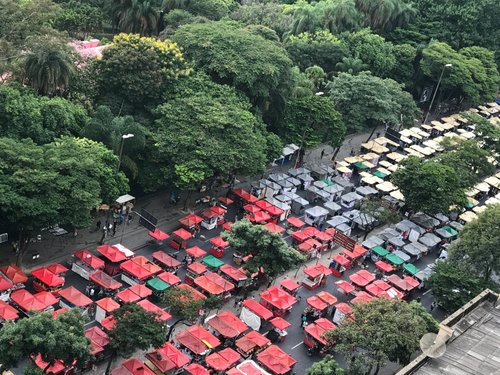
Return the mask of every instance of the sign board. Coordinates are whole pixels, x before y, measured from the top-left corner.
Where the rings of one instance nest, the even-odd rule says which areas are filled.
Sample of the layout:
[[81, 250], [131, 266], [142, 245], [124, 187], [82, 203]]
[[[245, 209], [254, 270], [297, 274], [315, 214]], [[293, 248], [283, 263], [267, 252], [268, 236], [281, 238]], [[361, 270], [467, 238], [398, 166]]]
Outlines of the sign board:
[[4, 234], [0, 234], [0, 243], [4, 243], [8, 241], [8, 233], [2, 233]]
[[158, 219], [146, 210], [142, 209], [140, 214], [139, 225], [141, 225], [146, 228], [150, 231], [155, 231], [158, 220]]
[[333, 237], [333, 241], [337, 244], [350, 251], [353, 252], [355, 247], [356, 241], [352, 239], [340, 231], [338, 230], [334, 233]]

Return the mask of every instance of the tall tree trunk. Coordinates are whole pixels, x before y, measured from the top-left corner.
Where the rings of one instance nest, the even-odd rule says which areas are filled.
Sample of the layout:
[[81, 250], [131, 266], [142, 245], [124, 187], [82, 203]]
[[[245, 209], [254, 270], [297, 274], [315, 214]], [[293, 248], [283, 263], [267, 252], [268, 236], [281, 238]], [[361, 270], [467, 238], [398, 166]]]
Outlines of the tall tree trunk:
[[113, 362], [116, 357], [116, 351], [113, 351], [108, 362], [105, 372], [106, 375], [109, 375], [110, 373], [111, 367]]
[[189, 200], [192, 194], [192, 191], [190, 190], [189, 189], [184, 203], [183, 210], [186, 211], [187, 209]]
[[20, 267], [22, 263], [23, 257], [27, 250], [29, 246], [30, 240], [29, 242], [30, 235], [29, 233], [21, 232], [20, 231], [19, 236], [18, 245], [17, 250], [16, 265]]
[[331, 161], [335, 161], [335, 159], [337, 155], [340, 150], [340, 146], [336, 148], [332, 156]]
[[369, 142], [375, 132], [377, 128], [375, 125], [373, 125], [372, 130], [367, 140], [365, 141], [368, 142]]
[[380, 370], [380, 363], [377, 363], [376, 369], [374, 375], [378, 375], [378, 374]]

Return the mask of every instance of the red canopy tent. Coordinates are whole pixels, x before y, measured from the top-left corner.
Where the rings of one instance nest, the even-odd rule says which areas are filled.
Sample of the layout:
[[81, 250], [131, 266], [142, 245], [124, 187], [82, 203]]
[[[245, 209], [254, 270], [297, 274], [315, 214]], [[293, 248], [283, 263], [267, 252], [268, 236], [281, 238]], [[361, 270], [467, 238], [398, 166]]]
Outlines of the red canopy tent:
[[356, 285], [360, 287], [364, 287], [376, 279], [375, 275], [365, 270], [361, 270], [349, 276], [349, 279]]
[[401, 278], [395, 274], [394, 274], [387, 277], [388, 282], [395, 286], [398, 289], [404, 292], [410, 292], [420, 284], [417, 280], [410, 276], [405, 276], [407, 277]]
[[343, 314], [347, 316], [353, 313], [353, 308], [346, 303], [342, 302], [340, 303], [339, 303], [335, 306], [337, 310], [341, 311]]
[[214, 317], [207, 322], [208, 324], [222, 336], [226, 338], [235, 338], [244, 332], [248, 330], [248, 326], [236, 316], [232, 312], [226, 311], [222, 311]]
[[169, 244], [169, 245], [175, 249], [182, 249], [187, 247], [187, 241], [193, 237], [193, 234], [185, 229], [184, 228], [180, 228], [173, 232], [172, 233], [173, 238], [172, 239]]
[[297, 242], [301, 243], [307, 240], [309, 237], [307, 234], [302, 231], [298, 230], [300, 231], [293, 232], [291, 236], [293, 240], [297, 241]]
[[257, 302], [253, 299], [251, 298], [244, 301], [242, 302], [243, 306], [257, 315], [262, 319], [267, 321], [273, 317], [273, 313], [268, 309]]
[[354, 298], [350, 301], [352, 305], [353, 304], [358, 304], [367, 303], [371, 301], [374, 297], [364, 291], [359, 291]]
[[[202, 299], [206, 299], [207, 297], [202, 293], [190, 286], [186, 284], [181, 284], [177, 286], [177, 287], [183, 290], [186, 290], [190, 292], [189, 297], [191, 299], [195, 299], [197, 300]], [[181, 295], [181, 299], [183, 298]]]
[[260, 209], [262, 210], [266, 210], [271, 207], [273, 207], [273, 205], [265, 200], [260, 200], [256, 202], [255, 205], [256, 206]]
[[321, 264], [318, 264], [304, 269], [304, 273], [312, 278], [315, 278], [319, 276], [323, 275], [327, 276], [331, 274], [331, 270], [327, 267]]
[[171, 286], [174, 286], [181, 283], [181, 279], [179, 277], [172, 273], [168, 272], [163, 272], [159, 274], [158, 273], [158, 278], [165, 282]]
[[63, 313], [69, 311], [69, 309], [67, 308], [62, 308], [58, 309], [52, 312], [53, 319], [57, 319], [58, 316]]
[[318, 241], [325, 242], [330, 241], [332, 238], [332, 236], [324, 232], [318, 231], [314, 236]]
[[112, 299], [108, 297], [97, 301], [96, 303], [100, 308], [109, 313], [110, 313], [119, 308], [120, 308], [120, 306], [117, 302]]
[[186, 367], [185, 370], [186, 371], [190, 374], [193, 375], [210, 375], [211, 373], [212, 372], [208, 370], [202, 366], [196, 363], [192, 363]]
[[229, 231], [231, 231], [231, 225], [235, 223], [227, 221], [222, 225], [224, 226], [222, 226], [224, 230]]
[[183, 353], [170, 342], [166, 342], [163, 346], [153, 351], [146, 354], [146, 358], [162, 373], [181, 368], [189, 363], [191, 359], [187, 355]]
[[319, 291], [316, 296], [328, 305], [330, 306], [334, 305], [337, 301], [337, 298], [328, 292], [324, 291]]
[[55, 361], [53, 365], [51, 365], [47, 368], [49, 364], [49, 362], [45, 362], [40, 354], [38, 354], [34, 359], [34, 363], [35, 363], [37, 367], [44, 371], [44, 373], [49, 374], [57, 375], [64, 372], [67, 368], [63, 363], [62, 361], [58, 360]]
[[375, 280], [374, 282], [366, 286], [365, 288], [367, 292], [376, 297], [380, 297], [393, 299], [395, 298], [402, 299], [405, 295], [395, 288], [390, 286], [388, 283], [382, 280]]
[[212, 272], [198, 277], [194, 279], [194, 283], [200, 288], [209, 293], [214, 295], [218, 295], [226, 293], [231, 291], [235, 288], [234, 284], [229, 282], [217, 274]]
[[127, 256], [117, 248], [113, 246], [109, 245], [101, 245], [96, 248], [96, 251], [100, 253], [102, 255], [109, 261], [113, 263], [118, 263], [123, 261], [127, 259]]
[[139, 301], [141, 297], [129, 289], [128, 288], [118, 292], [115, 296], [116, 298], [124, 303], [131, 303]]
[[152, 254], [153, 260], [161, 266], [168, 269], [172, 269], [175, 270], [179, 268], [182, 264], [176, 259], [164, 252], [160, 250], [158, 250]]
[[227, 206], [234, 203], [235, 202], [231, 199], [226, 197], [220, 197], [219, 196], [218, 201]]
[[110, 315], [102, 319], [100, 323], [102, 327], [108, 331], [108, 332], [113, 329], [116, 324], [116, 320], [113, 315]]
[[380, 260], [376, 262], [375, 261], [375, 266], [381, 271], [384, 273], [389, 273], [393, 271], [394, 271], [394, 267], [388, 263]]
[[335, 228], [334, 228], [327, 228], [324, 232], [329, 235], [333, 238], [334, 234], [335, 236], [336, 230]]
[[201, 258], [207, 254], [208, 253], [197, 246], [194, 246], [189, 248], [186, 251], [187, 254], [196, 259], [197, 259]]
[[182, 225], [188, 228], [191, 228], [200, 223], [203, 221], [203, 218], [195, 214], [190, 214], [185, 217], [181, 219], [178, 220], [181, 224]]
[[0, 292], [2, 292], [10, 289], [14, 286], [13, 285], [7, 278], [0, 274]]
[[92, 300], [86, 296], [76, 288], [72, 286], [61, 290], [56, 294], [60, 297], [66, 301], [71, 305], [82, 308], [87, 306], [91, 304]]
[[153, 231], [149, 231], [148, 234], [149, 236], [158, 241], [163, 241], [169, 238], [169, 235], [166, 233], [157, 228]]
[[101, 329], [97, 325], [86, 330], [85, 331], [85, 336], [92, 342], [90, 343], [91, 349], [91, 355], [95, 355], [104, 351], [104, 347], [108, 345], [110, 341], [108, 335]]
[[261, 211], [261, 209], [255, 205], [251, 204], [246, 204], [248, 205], [243, 206], [244, 211], [250, 214], [254, 214]]
[[140, 284], [136, 284], [128, 288], [129, 290], [133, 292], [137, 295], [142, 299], [149, 297], [152, 293], [152, 290], [147, 287], [144, 285]]
[[303, 221], [296, 217], [289, 217], [286, 219], [288, 223], [292, 226], [296, 228], [300, 228], [306, 224]]
[[2, 300], [0, 300], [0, 322], [5, 321], [18, 319], [19, 315], [19, 311], [9, 304]]
[[284, 278], [280, 283], [281, 288], [292, 295], [295, 295], [300, 286], [300, 284], [289, 278]]
[[218, 339], [204, 328], [202, 326], [194, 325], [176, 335], [176, 338], [179, 343], [187, 348], [193, 352], [194, 354], [203, 355], [209, 350], [218, 347], [221, 343]]
[[313, 237], [320, 232], [317, 228], [310, 226], [308, 226], [301, 231], [305, 232], [303, 233], [309, 237]]
[[19, 307], [26, 312], [32, 311], [42, 311], [58, 302], [58, 299], [48, 292], [41, 292], [34, 295], [24, 289], [19, 289], [11, 293], [11, 300]]
[[340, 292], [341, 292], [347, 295], [348, 294], [352, 293], [356, 288], [351, 284], [348, 282], [344, 280], [340, 280], [335, 282]]
[[91, 268], [95, 270], [104, 268], [105, 266], [105, 262], [92, 254], [86, 250], [79, 250], [74, 253], [73, 256], [80, 260], [84, 263]]
[[251, 215], [247, 215], [247, 218], [252, 222], [257, 223], [261, 223], [266, 222], [271, 219], [271, 217], [267, 212], [261, 211], [257, 211], [259, 212], [256, 212]]
[[233, 194], [237, 196], [245, 201], [249, 203], [254, 203], [258, 201], [258, 198], [252, 195], [243, 189], [239, 188], [237, 188], [232, 190]]
[[332, 260], [342, 265], [342, 266], [346, 266], [348, 265], [350, 261], [346, 258], [343, 256], [339, 254], [337, 254], [333, 256]]
[[272, 319], [271, 318], [270, 322], [274, 327], [282, 331], [291, 326], [291, 324], [287, 321], [284, 319], [280, 317], [276, 317]]
[[210, 367], [217, 371], [224, 371], [240, 360], [240, 356], [234, 349], [230, 348], [226, 348], [218, 352], [208, 355], [205, 359], [205, 363]]
[[303, 252], [310, 253], [315, 250], [315, 249], [319, 251], [321, 248], [322, 244], [314, 239], [312, 238], [308, 238], [298, 246], [298, 249], [302, 251]]
[[273, 205], [265, 209], [265, 210], [268, 214], [272, 216], [277, 217], [281, 216], [284, 212], [283, 210]]
[[328, 307], [328, 305], [318, 297], [316, 296], [310, 296], [312, 297], [308, 297], [306, 301], [308, 305], [309, 306], [314, 309], [320, 311], [320, 312], [327, 309]]
[[156, 273], [150, 272], [147, 268], [140, 264], [135, 262], [131, 259], [124, 262], [120, 264], [120, 269], [124, 271], [131, 276], [136, 279], [142, 281], [151, 277]]
[[68, 270], [68, 268], [67, 268], [62, 265], [58, 263], [54, 263], [46, 267], [46, 269], [56, 275], [60, 275], [66, 273]]
[[252, 350], [263, 348], [270, 344], [270, 340], [258, 332], [253, 330], [248, 333], [235, 341], [236, 348], [244, 355], [248, 355]]
[[107, 274], [100, 270], [90, 275], [90, 280], [105, 289], [112, 290], [117, 290], [124, 285], [117, 281]]
[[137, 305], [141, 306], [144, 310], [156, 313], [158, 315], [157, 318], [161, 321], [165, 321], [169, 320], [172, 316], [168, 313], [148, 300], [144, 299], [137, 303]]
[[324, 335], [326, 332], [336, 328], [335, 324], [327, 319], [321, 318], [308, 325], [304, 328], [305, 332], [314, 338], [318, 342], [323, 345], [327, 345]]
[[44, 267], [32, 271], [32, 276], [38, 281], [42, 284], [50, 288], [55, 288], [60, 287], [64, 284], [65, 280], [61, 277], [53, 273], [46, 268]]
[[210, 243], [211, 243], [215, 246], [221, 248], [226, 248], [228, 245], [229, 247], [229, 242], [224, 240], [223, 240], [221, 236], [218, 236], [211, 239], [210, 238]]
[[121, 366], [116, 368], [111, 371], [111, 375], [155, 375], [155, 373], [141, 361], [136, 358], [130, 358], [122, 363]]
[[354, 249], [353, 248], [353, 253], [358, 257], [364, 256], [367, 251], [361, 244], [357, 243], [356, 242]]
[[229, 277], [230, 279], [235, 281], [237, 284], [244, 281], [248, 278], [245, 272], [242, 268], [236, 268], [228, 264], [223, 264], [225, 265], [220, 266], [219, 270], [225, 275]]
[[208, 209], [217, 215], [217, 216], [221, 216], [225, 214], [227, 211], [227, 210], [219, 206], [213, 206]]
[[257, 355], [258, 361], [265, 367], [274, 374], [285, 374], [290, 371], [295, 364], [296, 364], [296, 360], [287, 354], [276, 345], [271, 345], [263, 351]]
[[285, 229], [276, 224], [272, 223], [268, 223], [264, 225], [269, 231], [273, 233], [277, 233], [279, 234], [285, 232]]
[[25, 283], [28, 279], [28, 278], [24, 273], [18, 266], [14, 265], [9, 265], [0, 268], [0, 272], [1, 272], [14, 284], [21, 284]]
[[271, 287], [261, 293], [260, 296], [263, 303], [264, 301], [264, 306], [268, 305], [273, 307], [281, 311], [286, 311], [290, 309], [297, 301], [297, 299], [288, 293], [281, 289], [275, 286], [271, 286]]
[[192, 234], [190, 232], [183, 228], [181, 228], [171, 233], [174, 235], [185, 241], [191, 238], [192, 238]]

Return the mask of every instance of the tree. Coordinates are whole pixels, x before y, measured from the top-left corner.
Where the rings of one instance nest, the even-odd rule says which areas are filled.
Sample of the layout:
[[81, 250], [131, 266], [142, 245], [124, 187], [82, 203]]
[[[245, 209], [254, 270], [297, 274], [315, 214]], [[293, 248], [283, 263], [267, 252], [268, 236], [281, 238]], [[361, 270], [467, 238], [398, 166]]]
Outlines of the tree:
[[103, 11], [98, 7], [92, 5], [71, 0], [69, 2], [61, 4], [61, 10], [58, 12], [54, 22], [56, 28], [62, 31], [67, 31], [70, 35], [75, 36], [81, 35], [85, 37], [91, 32], [101, 27], [104, 17]]
[[235, 2], [232, 0], [190, 0], [187, 4], [186, 10], [195, 15], [200, 16], [206, 17], [213, 20], [218, 20], [228, 15], [231, 9], [234, 8]]
[[157, 2], [153, 0], [113, 0], [112, 12], [115, 24], [122, 32], [131, 33], [137, 33], [141, 35], [150, 35], [156, 32], [157, 28], [159, 9], [156, 4]]
[[127, 181], [123, 173], [116, 173], [117, 157], [101, 144], [89, 140], [64, 137], [43, 146], [37, 146], [30, 139], [16, 140], [0, 137], [0, 158], [3, 162], [0, 168], [0, 189], [2, 193], [0, 199], [1, 222], [11, 233], [15, 233], [19, 244], [18, 264], [20, 263], [32, 237], [43, 228], [57, 224], [67, 224], [77, 228], [83, 228], [91, 224], [90, 212], [103, 202], [111, 202], [127, 189]]
[[287, 103], [279, 133], [286, 143], [292, 143], [299, 144], [306, 148], [311, 148], [323, 143], [329, 143], [333, 147], [337, 147], [341, 145], [345, 134], [345, 127], [340, 114], [336, 110], [329, 98], [320, 96], [313, 95], [300, 98], [290, 99]]
[[454, 169], [465, 190], [471, 188], [486, 177], [494, 174], [495, 168], [489, 160], [490, 152], [481, 148], [475, 140], [446, 139], [441, 143], [445, 148], [446, 151], [432, 159], [442, 164], [450, 167]]
[[356, 8], [355, 0], [329, 0], [325, 1], [317, 2], [316, 8], [320, 15], [321, 23], [324, 29], [328, 30], [332, 33], [336, 33], [336, 34], [347, 31], [351, 32], [359, 29], [363, 21], [363, 18], [360, 12]]
[[50, 98], [38, 96], [29, 89], [21, 88], [16, 86], [0, 85], [0, 126], [3, 136], [19, 139], [26, 138], [31, 138], [35, 143], [42, 144], [51, 142], [57, 137], [64, 135], [78, 135], [87, 123], [89, 119], [84, 109], [80, 106], [62, 98]]
[[116, 321], [115, 326], [109, 331], [110, 346], [113, 351], [105, 373], [108, 374], [112, 363], [116, 356], [129, 357], [134, 354], [137, 350], [146, 350], [152, 346], [157, 348], [163, 345], [166, 339], [166, 334], [164, 325], [158, 318], [156, 313], [145, 310], [141, 306], [134, 304], [125, 304], [113, 312], [113, 316]]
[[177, 286], [174, 286], [167, 289], [163, 296], [162, 300], [169, 309], [171, 313], [189, 321], [193, 321], [199, 317], [200, 311], [204, 306], [205, 302], [204, 298], [198, 298], [191, 293], [193, 292], [188, 289], [182, 289]]
[[407, 89], [414, 87], [413, 77], [415, 73], [414, 70], [414, 66], [417, 54], [417, 49], [413, 46], [409, 44], [394, 44], [393, 47], [393, 51], [396, 62], [392, 70], [388, 73], [388, 77], [400, 83], [403, 83]]
[[500, 250], [498, 246], [500, 239], [500, 205], [491, 205], [477, 217], [478, 219], [466, 224], [464, 228], [459, 235], [459, 240], [454, 242], [449, 250], [450, 258], [455, 259], [459, 259], [465, 261], [469, 270], [471, 270], [486, 283], [490, 282], [494, 273], [500, 272], [500, 259], [499, 254]]
[[362, 60], [358, 58], [348, 57], [343, 57], [341, 61], [336, 64], [336, 70], [340, 72], [344, 72], [349, 74], [351, 75], [355, 75], [359, 73], [368, 69], [368, 67]]
[[382, 124], [393, 125], [400, 124], [402, 119], [403, 125], [414, 126], [414, 120], [419, 112], [410, 94], [402, 90], [401, 85], [390, 79], [382, 79], [365, 72], [355, 75], [344, 73], [339, 74], [328, 86], [331, 99], [337, 109], [348, 122], [354, 130], [371, 129], [373, 134], [377, 126]]
[[177, 44], [167, 39], [163, 41], [148, 37], [141, 37], [136, 34], [120, 34], [114, 37], [113, 44], [104, 50], [102, 59], [98, 65], [101, 82], [102, 92], [114, 94], [123, 100], [137, 105], [154, 102], [158, 100], [163, 92], [181, 76], [189, 74], [191, 70], [188, 66]]
[[388, 76], [390, 71], [395, 67], [396, 60], [392, 43], [386, 42], [384, 38], [376, 34], [374, 34], [368, 29], [364, 29], [357, 32], [351, 33], [346, 33], [342, 34], [342, 40], [352, 57], [357, 59], [361, 59], [368, 68], [375, 76], [386, 77]]
[[446, 260], [437, 262], [432, 274], [426, 282], [432, 290], [432, 294], [437, 300], [440, 306], [449, 313], [454, 312], [463, 306], [486, 287], [484, 280], [472, 273], [470, 267], [462, 261], [452, 260]]
[[450, 167], [431, 160], [426, 161], [414, 156], [410, 156], [401, 163], [397, 171], [391, 175], [391, 179], [394, 184], [398, 186], [405, 198], [405, 203], [415, 212], [421, 211], [429, 214], [444, 213], [448, 212], [453, 205], [461, 207], [465, 204], [466, 198], [462, 182], [454, 169]]
[[[367, 239], [368, 234], [377, 226], [380, 226], [388, 224], [394, 224], [400, 221], [401, 217], [400, 213], [396, 210], [385, 200], [377, 198], [365, 198], [361, 203], [360, 211], [361, 213], [360, 217], [364, 227], [365, 227], [363, 241]], [[370, 218], [376, 219], [372, 222]]]
[[344, 375], [344, 371], [336, 362], [331, 355], [327, 355], [319, 361], [314, 363], [307, 371], [306, 375]]
[[289, 247], [279, 234], [270, 232], [268, 229], [260, 225], [254, 225], [249, 221], [244, 219], [232, 224], [230, 232], [224, 232], [222, 235], [225, 240], [229, 241], [233, 249], [245, 255], [253, 255], [243, 266], [249, 273], [260, 272], [261, 266], [268, 276], [273, 278], [285, 272], [305, 259], [304, 257], [294, 249]]
[[406, 3], [404, 0], [383, 0], [374, 2], [369, 0], [356, 0], [357, 8], [364, 14], [367, 19], [367, 26], [379, 32], [385, 32], [390, 31], [397, 27], [404, 27], [417, 13], [411, 4]]
[[43, 361], [48, 363], [43, 373], [58, 360], [62, 361], [65, 365], [70, 366], [76, 361], [78, 366], [83, 367], [91, 357], [89, 341], [84, 332], [85, 317], [76, 309], [58, 315], [54, 320], [50, 312], [38, 313], [28, 318], [19, 320], [15, 323], [11, 321], [5, 322], [0, 332], [0, 361], [6, 369], [14, 367], [21, 361], [30, 356], [40, 354]]
[[272, 140], [273, 138], [250, 111], [250, 104], [231, 87], [211, 82], [206, 75], [201, 74], [181, 80], [165, 103], [156, 108], [155, 130], [153, 136], [160, 162], [160, 167], [165, 169], [165, 179], [161, 184], [171, 181], [182, 186], [187, 182], [190, 187], [201, 179], [217, 176], [226, 177], [235, 173], [255, 175], [264, 170], [269, 152], [278, 146]]
[[24, 57], [23, 70], [23, 81], [35, 89], [39, 94], [50, 96], [63, 93], [67, 88], [75, 70], [74, 59], [71, 52], [67, 46], [61, 44], [59, 39], [44, 37], [44, 43], [36, 43], [33, 47]]
[[344, 357], [350, 359], [349, 368], [358, 364], [368, 366], [370, 374], [372, 367], [376, 367], [374, 374], [378, 374], [380, 368], [389, 361], [407, 364], [414, 353], [419, 347], [419, 340], [426, 332], [437, 332], [438, 324], [421, 305], [415, 302], [410, 302], [380, 298], [376, 298], [368, 303], [354, 305], [353, 319], [347, 319], [334, 330], [328, 331], [325, 335], [328, 345], [337, 352], [343, 353]]
[[314, 33], [305, 32], [301, 33], [296, 36], [292, 35], [286, 39], [285, 47], [293, 62], [302, 70], [316, 65], [321, 67], [325, 72], [329, 73], [333, 72], [337, 63], [341, 61], [344, 56], [348, 53], [345, 47], [338, 38], [327, 31], [319, 31]]
[[233, 23], [221, 21], [201, 24], [191, 24], [180, 26], [173, 39], [183, 47], [187, 57], [191, 59], [197, 67], [205, 71], [217, 82], [231, 85], [244, 92], [254, 104], [267, 108], [270, 99], [274, 94], [283, 92], [283, 87], [287, 85], [292, 64], [284, 49], [274, 42], [253, 34]]
[[494, 124], [487, 120], [483, 117], [477, 114], [473, 113], [462, 113], [461, 115], [473, 124], [475, 125], [475, 131], [476, 138], [483, 148], [489, 151], [497, 160], [500, 156], [500, 127]]

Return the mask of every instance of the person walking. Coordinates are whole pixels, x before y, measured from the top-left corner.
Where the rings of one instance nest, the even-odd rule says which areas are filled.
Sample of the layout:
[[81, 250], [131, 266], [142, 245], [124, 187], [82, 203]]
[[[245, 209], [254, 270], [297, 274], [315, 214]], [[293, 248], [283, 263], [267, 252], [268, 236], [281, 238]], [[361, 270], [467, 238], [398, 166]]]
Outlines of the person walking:
[[433, 301], [430, 306], [430, 311], [432, 312], [437, 306], [437, 305], [436, 301]]
[[117, 225], [116, 221], [112, 228], [112, 236], [114, 237], [116, 233]]
[[320, 157], [322, 160], [325, 154], [325, 150], [324, 148], [321, 152]]
[[100, 230], [102, 223], [100, 219], [96, 222], [96, 232]]

